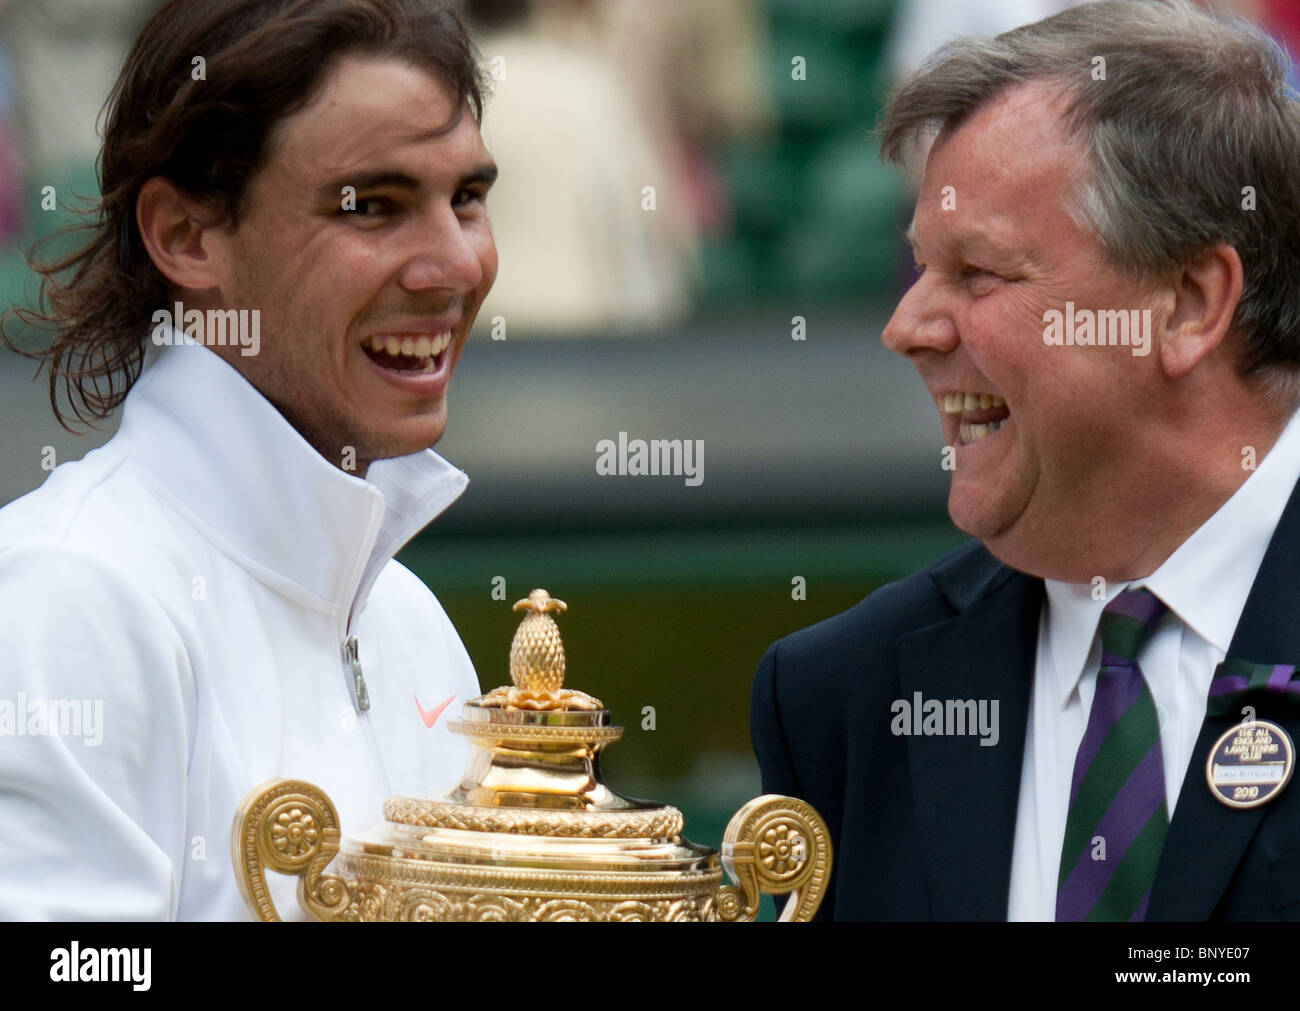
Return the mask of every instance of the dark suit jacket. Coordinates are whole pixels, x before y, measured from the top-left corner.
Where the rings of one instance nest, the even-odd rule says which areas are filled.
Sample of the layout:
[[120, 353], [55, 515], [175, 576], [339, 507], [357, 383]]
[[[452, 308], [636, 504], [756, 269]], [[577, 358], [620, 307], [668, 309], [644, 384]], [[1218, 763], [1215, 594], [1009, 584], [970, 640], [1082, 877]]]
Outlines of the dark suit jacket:
[[[751, 696], [751, 730], [765, 792], [793, 795], [811, 803], [827, 822], [834, 843], [834, 866], [818, 920], [1005, 920], [1021, 771], [1044, 582], [1004, 566], [973, 540], [916, 574], [880, 589], [847, 611], [772, 644], [759, 665]], [[1204, 767], [1213, 743], [1240, 715], [1205, 719], [1184, 779], [1153, 890], [1147, 920], [1300, 920], [1300, 774], [1273, 800], [1253, 810], [1230, 809], [1210, 795]], [[1291, 497], [1256, 578], [1227, 655], [1259, 663], [1300, 663], [1300, 485]], [[978, 736], [895, 736], [890, 729], [894, 699], [911, 700], [917, 691], [926, 699], [999, 699], [1000, 741], [982, 748]], [[1300, 743], [1300, 712], [1275, 702], [1251, 699], [1259, 718], [1272, 720]]]

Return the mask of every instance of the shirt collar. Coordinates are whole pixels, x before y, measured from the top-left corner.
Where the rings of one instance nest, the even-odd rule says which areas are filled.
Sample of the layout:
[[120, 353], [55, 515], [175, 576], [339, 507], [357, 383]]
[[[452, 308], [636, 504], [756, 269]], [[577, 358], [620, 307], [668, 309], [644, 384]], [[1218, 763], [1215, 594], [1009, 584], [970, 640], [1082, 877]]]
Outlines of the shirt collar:
[[1092, 585], [1045, 580], [1050, 646], [1056, 680], [1052, 690], [1059, 704], [1064, 707], [1085, 671], [1105, 604], [1130, 585], [1143, 585], [1157, 595], [1183, 624], [1225, 656], [1253, 583], [1293, 488], [1300, 480], [1300, 411], [1293, 415], [1264, 459], [1228, 500], [1170, 555], [1154, 573], [1139, 581], [1107, 584], [1105, 600], [1093, 600]]
[[126, 399], [117, 441], [165, 499], [206, 537], [264, 581], [284, 591], [308, 596], [307, 602], [348, 619], [360, 611], [379, 572], [402, 546], [460, 496], [469, 482], [467, 476], [430, 450], [372, 463], [364, 479], [344, 472], [324, 459], [244, 377], [208, 348], [175, 340], [176, 346], [150, 349], [143, 371]]

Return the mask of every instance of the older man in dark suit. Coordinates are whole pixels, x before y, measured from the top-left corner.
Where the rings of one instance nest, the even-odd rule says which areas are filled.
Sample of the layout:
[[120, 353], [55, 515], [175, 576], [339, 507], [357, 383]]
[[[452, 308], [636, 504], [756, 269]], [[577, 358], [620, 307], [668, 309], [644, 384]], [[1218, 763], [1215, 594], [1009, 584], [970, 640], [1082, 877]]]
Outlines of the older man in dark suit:
[[976, 539], [921, 572], [874, 593], [850, 611], [775, 643], [763, 658], [752, 692], [752, 731], [766, 790], [802, 796], [822, 812], [832, 831], [837, 861], [821, 916], [839, 919], [1300, 919], [1300, 786], [1288, 789], [1300, 719], [1292, 666], [1300, 663], [1300, 424], [1293, 419], [1300, 400], [1300, 117], [1277, 46], [1244, 24], [1222, 24], [1188, 4], [1118, 0], [1085, 5], [995, 38], [951, 42], [893, 94], [883, 119], [883, 151], [893, 161], [921, 154], [925, 169], [909, 237], [920, 273], [882, 334], [885, 344], [914, 363], [941, 416], [953, 522]]

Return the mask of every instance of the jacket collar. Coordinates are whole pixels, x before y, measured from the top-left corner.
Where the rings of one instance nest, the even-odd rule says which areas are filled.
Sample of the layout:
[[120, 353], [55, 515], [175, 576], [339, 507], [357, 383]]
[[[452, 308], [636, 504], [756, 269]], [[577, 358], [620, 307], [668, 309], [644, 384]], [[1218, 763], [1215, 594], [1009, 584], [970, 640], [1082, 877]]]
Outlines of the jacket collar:
[[1034, 666], [1037, 626], [1042, 608], [1043, 582], [1002, 565], [975, 542], [936, 564], [928, 573], [955, 613], [952, 617], [905, 634], [897, 641], [900, 687], [905, 700], [919, 692], [927, 700], [998, 700], [999, 742], [985, 748], [972, 736], [908, 736], [907, 751], [924, 868], [934, 917], [941, 920], [999, 920], [1006, 916], [1022, 760]]
[[244, 377], [209, 349], [177, 342], [178, 346], [151, 350], [141, 375], [125, 401], [122, 422], [114, 443], [154, 486], [155, 491], [206, 538], [268, 586], [338, 618], [341, 632], [361, 609], [379, 572], [402, 546], [463, 493], [469, 478], [430, 450], [372, 463], [364, 479], [345, 473], [324, 459]]
[[1006, 582], [1019, 579], [1033, 579], [996, 560], [979, 542], [969, 542], [966, 546], [941, 559], [931, 567], [929, 575], [949, 604], [958, 612], [966, 611], [978, 601], [1000, 589]]

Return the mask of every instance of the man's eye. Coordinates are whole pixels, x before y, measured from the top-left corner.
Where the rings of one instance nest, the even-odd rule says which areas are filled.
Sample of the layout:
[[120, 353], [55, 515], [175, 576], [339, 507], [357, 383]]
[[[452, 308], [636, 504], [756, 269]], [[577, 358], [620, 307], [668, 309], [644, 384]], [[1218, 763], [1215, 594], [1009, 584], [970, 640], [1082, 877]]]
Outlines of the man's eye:
[[969, 283], [979, 283], [986, 287], [991, 284], [1005, 280], [999, 275], [981, 268], [973, 266], [966, 266], [961, 273], [962, 281]]
[[375, 198], [359, 198], [352, 202], [346, 202], [339, 213], [346, 215], [353, 215], [363, 217], [372, 217], [393, 212], [392, 202], [385, 198], [373, 197]]
[[479, 189], [463, 189], [458, 191], [453, 199], [453, 206], [458, 207], [485, 203], [487, 192]]

